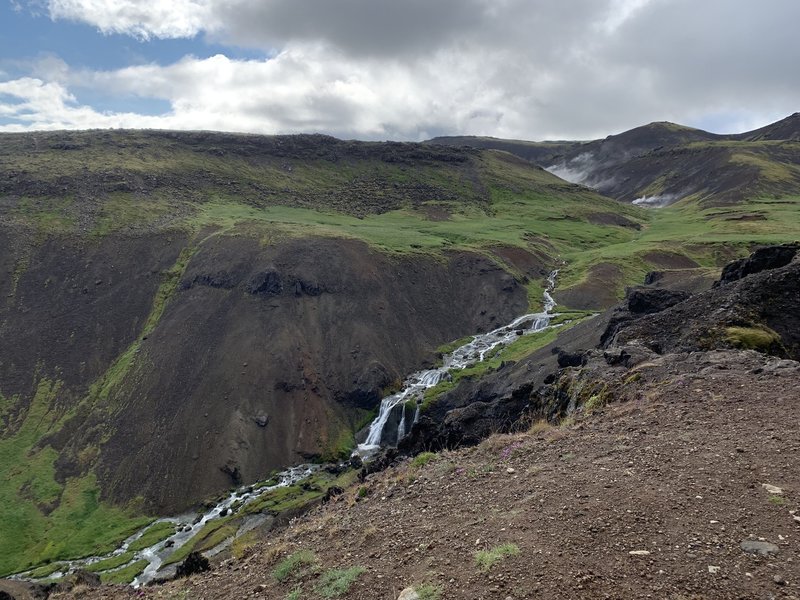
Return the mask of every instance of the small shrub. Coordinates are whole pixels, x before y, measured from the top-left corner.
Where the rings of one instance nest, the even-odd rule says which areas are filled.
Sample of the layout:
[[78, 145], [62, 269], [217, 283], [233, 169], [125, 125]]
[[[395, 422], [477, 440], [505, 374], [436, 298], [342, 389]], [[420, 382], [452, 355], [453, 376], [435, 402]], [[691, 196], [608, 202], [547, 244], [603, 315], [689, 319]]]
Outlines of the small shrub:
[[624, 380], [624, 385], [630, 385], [639, 381], [642, 379], [642, 374], [638, 372], [631, 375]]
[[340, 596], [347, 592], [352, 584], [366, 569], [360, 566], [356, 566], [348, 569], [332, 569], [325, 572], [321, 575], [315, 589], [316, 593], [325, 598], [332, 598]]
[[777, 495], [773, 495], [769, 497], [769, 502], [777, 506], [782, 506], [786, 504], [786, 500], [782, 497]]
[[575, 419], [573, 415], [570, 415], [563, 418], [559, 421], [559, 427], [561, 427], [565, 428], [573, 426], [575, 423]]
[[299, 586], [293, 590], [286, 596], [285, 600], [299, 600], [301, 597], [302, 592], [302, 588], [303, 587]]
[[603, 408], [606, 404], [606, 396], [602, 393], [592, 395], [585, 403], [584, 406], [584, 410], [588, 413], [594, 412]]
[[368, 488], [365, 486], [360, 486], [358, 489], [357, 494], [358, 498], [365, 498], [368, 496], [369, 492]]
[[507, 543], [493, 548], [489, 550], [475, 552], [475, 562], [482, 571], [488, 571], [498, 562], [508, 556], [518, 555], [520, 551], [518, 545], [511, 543]]
[[441, 596], [441, 589], [437, 586], [430, 584], [425, 584], [418, 586], [414, 586], [414, 590], [415, 590], [420, 600], [439, 600]]
[[548, 431], [553, 427], [551, 423], [545, 419], [540, 419], [533, 423], [529, 430], [529, 433], [534, 434], [539, 434]]
[[775, 331], [765, 327], [729, 327], [725, 329], [725, 339], [732, 345], [738, 348], [755, 350], [760, 351], [767, 351], [774, 345], [779, 343], [781, 338]]
[[290, 577], [296, 578], [302, 576], [307, 570], [297, 571], [303, 567], [310, 567], [315, 565], [317, 561], [316, 557], [312, 551], [304, 550], [292, 554], [278, 564], [278, 565], [273, 571], [272, 575], [278, 582], [284, 582]]
[[421, 468], [426, 465], [437, 456], [432, 452], [422, 452], [413, 458], [411, 462], [411, 467], [417, 469]]

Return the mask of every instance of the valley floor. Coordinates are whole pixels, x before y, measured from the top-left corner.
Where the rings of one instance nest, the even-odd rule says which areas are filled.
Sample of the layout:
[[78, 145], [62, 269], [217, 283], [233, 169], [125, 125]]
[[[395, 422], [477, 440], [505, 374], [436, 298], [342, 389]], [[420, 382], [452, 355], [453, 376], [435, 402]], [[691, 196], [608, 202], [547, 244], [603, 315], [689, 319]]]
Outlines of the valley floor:
[[[538, 423], [525, 433], [493, 436], [477, 447], [422, 457], [368, 477], [366, 481], [295, 521], [271, 540], [215, 565], [211, 572], [139, 591], [128, 588], [75, 589], [73, 598], [325, 598], [321, 582], [330, 569], [364, 568], [341, 598], [372, 600], [395, 600], [403, 589], [416, 584], [425, 598], [457, 599], [598, 598], [800, 598], [800, 364], [745, 351], [665, 355], [636, 367], [624, 394], [626, 399], [557, 427]], [[282, 560], [299, 551], [311, 551], [314, 563], [291, 570], [282, 584], [273, 575]], [[504, 546], [508, 553], [486, 570], [476, 564], [476, 553]], [[766, 552], [763, 556], [744, 551], [743, 542]]]

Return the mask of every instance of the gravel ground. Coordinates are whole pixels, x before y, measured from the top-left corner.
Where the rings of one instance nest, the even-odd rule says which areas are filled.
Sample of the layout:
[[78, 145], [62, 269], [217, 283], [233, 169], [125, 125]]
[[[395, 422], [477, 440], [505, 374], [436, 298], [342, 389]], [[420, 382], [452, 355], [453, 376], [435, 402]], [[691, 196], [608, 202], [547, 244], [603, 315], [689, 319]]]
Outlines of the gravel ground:
[[[632, 370], [641, 374], [616, 394], [617, 402], [557, 426], [537, 424], [528, 433], [493, 436], [475, 448], [436, 454], [422, 467], [410, 462], [368, 477], [365, 482], [297, 520], [237, 558], [224, 559], [211, 572], [137, 592], [127, 588], [81, 589], [59, 597], [106, 598], [287, 598], [293, 590], [303, 589], [296, 598], [320, 598], [319, 581], [329, 569], [365, 568], [340, 598], [370, 600], [395, 600], [407, 586], [422, 587], [422, 599], [635, 598], [697, 599], [702, 598], [800, 598], [800, 364], [740, 351], [666, 355]], [[316, 565], [297, 569], [281, 584], [272, 574], [282, 559], [300, 550], [312, 551]], [[487, 569], [476, 564], [476, 553], [505, 545], [509, 552]]]

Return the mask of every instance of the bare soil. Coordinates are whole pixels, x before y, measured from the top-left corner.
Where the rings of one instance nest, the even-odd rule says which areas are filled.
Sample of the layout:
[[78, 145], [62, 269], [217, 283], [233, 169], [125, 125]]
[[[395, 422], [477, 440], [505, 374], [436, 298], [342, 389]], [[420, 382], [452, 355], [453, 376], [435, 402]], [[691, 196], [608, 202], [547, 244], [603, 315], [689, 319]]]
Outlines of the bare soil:
[[[405, 587], [427, 583], [439, 589], [441, 599], [616, 598], [667, 598], [673, 600], [708, 598], [800, 598], [800, 493], [800, 364], [747, 351], [728, 350], [664, 355], [630, 369], [625, 384], [614, 391], [612, 403], [559, 426], [536, 424], [526, 433], [493, 436], [477, 447], [438, 454], [420, 468], [410, 462], [367, 477], [365, 482], [295, 521], [239, 558], [227, 558], [206, 574], [135, 592], [128, 588], [99, 588], [61, 597], [104, 598], [283, 598], [299, 584], [303, 598], [315, 598], [316, 574], [279, 584], [271, 574], [279, 560], [298, 550], [312, 550], [323, 569], [361, 566], [367, 569], [341, 598], [394, 600]], [[484, 571], [476, 565], [475, 552], [514, 543], [520, 550]], [[775, 553], [761, 556], [744, 552], [742, 541], [764, 541], [775, 545]]]

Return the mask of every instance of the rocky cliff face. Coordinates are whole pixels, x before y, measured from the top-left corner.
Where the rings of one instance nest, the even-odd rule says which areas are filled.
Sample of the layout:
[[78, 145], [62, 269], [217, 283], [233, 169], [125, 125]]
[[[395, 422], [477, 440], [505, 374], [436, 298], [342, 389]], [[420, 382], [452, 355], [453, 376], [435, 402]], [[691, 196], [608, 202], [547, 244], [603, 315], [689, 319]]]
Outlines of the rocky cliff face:
[[50, 409], [56, 416], [39, 444], [58, 450], [57, 478], [79, 476], [95, 465], [104, 494], [121, 504], [139, 496], [158, 511], [174, 512], [233, 484], [265, 476], [272, 468], [346, 450], [353, 429], [377, 403], [383, 390], [432, 357], [437, 345], [510, 319], [527, 308], [526, 289], [487, 257], [456, 251], [442, 259], [422, 256], [393, 257], [370, 250], [363, 242], [317, 238], [295, 239], [267, 247], [246, 236], [213, 235], [191, 239], [180, 233], [145, 236], [114, 236], [103, 239], [50, 238], [38, 244], [22, 231], [3, 229], [2, 245], [14, 250], [3, 255], [2, 338], [17, 341], [0, 346], [3, 396], [16, 400], [5, 421], [13, 432], [16, 414], [23, 415], [44, 379], [55, 383], [60, 391]]
[[451, 448], [477, 443], [491, 433], [526, 428], [535, 418], [557, 420], [592, 399], [602, 405], [609, 396], [622, 394], [626, 379], [638, 364], [655, 361], [664, 362], [666, 355], [723, 350], [750, 350], [795, 361], [800, 359], [800, 270], [796, 244], [759, 249], [748, 258], [731, 263], [723, 272], [722, 280], [712, 289], [692, 295], [687, 292], [651, 287], [633, 288], [622, 304], [563, 333], [557, 340], [516, 363], [506, 365], [482, 378], [462, 380], [456, 388], [443, 394], [423, 416], [400, 447], [401, 451], [414, 453], [429, 449]]

